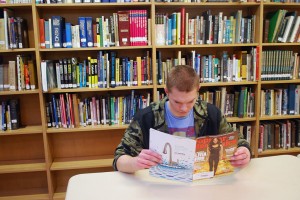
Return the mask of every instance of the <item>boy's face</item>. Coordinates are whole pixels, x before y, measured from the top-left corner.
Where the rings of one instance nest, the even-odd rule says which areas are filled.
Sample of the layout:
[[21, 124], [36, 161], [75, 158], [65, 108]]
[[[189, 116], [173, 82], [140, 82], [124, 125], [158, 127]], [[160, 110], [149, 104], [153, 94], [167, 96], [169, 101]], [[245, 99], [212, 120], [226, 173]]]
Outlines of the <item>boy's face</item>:
[[176, 87], [173, 87], [171, 91], [168, 91], [166, 88], [165, 91], [168, 96], [169, 100], [169, 106], [171, 111], [174, 116], [179, 117], [183, 117], [187, 116], [189, 112], [193, 107], [197, 99], [198, 93], [197, 95], [198, 89], [199, 88], [196, 88], [193, 90], [189, 92], [183, 92], [179, 91]]

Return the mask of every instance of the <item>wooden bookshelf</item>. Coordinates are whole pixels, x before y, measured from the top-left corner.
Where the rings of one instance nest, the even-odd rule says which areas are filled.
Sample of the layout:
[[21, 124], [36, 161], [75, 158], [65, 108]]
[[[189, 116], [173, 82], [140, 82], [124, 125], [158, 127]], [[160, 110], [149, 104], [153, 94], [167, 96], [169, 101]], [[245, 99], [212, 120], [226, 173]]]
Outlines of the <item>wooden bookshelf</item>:
[[[300, 53], [300, 43], [263, 43], [264, 21], [267, 12], [279, 9], [284, 9], [300, 12], [300, 3], [279, 3], [251, 2], [243, 3], [225, 2], [211, 3], [207, 2], [199, 3], [185, 3], [181, 2], [169, 3], [152, 2], [114, 3], [50, 4], [0, 4], [0, 8], [10, 8], [14, 10], [16, 16], [24, 17], [28, 24], [29, 48], [9, 50], [0, 50], [5, 64], [10, 60], [15, 60], [16, 55], [28, 55], [34, 58], [36, 64], [36, 68], [38, 85], [36, 90], [20, 91], [0, 91], [0, 99], [5, 100], [17, 97], [20, 101], [20, 111], [22, 125], [20, 129], [0, 132], [0, 200], [42, 200], [46, 199], [61, 200], [65, 198], [68, 181], [75, 174], [111, 171], [114, 151], [128, 125], [98, 125], [68, 129], [62, 128], [47, 128], [45, 104], [49, 96], [64, 93], [74, 93], [84, 96], [104, 94], [108, 93], [119, 94], [130, 94], [131, 89], [141, 93], [145, 92], [151, 93], [151, 100], [157, 100], [157, 91], [162, 91], [165, 86], [157, 83], [156, 51], [161, 51], [165, 58], [176, 55], [178, 51], [187, 52], [195, 50], [203, 55], [208, 54], [216, 54], [227, 50], [230, 56], [234, 51], [249, 50], [253, 47], [258, 47], [260, 65], [257, 74], [261, 72], [263, 50], [291, 50]], [[147, 46], [128, 46], [81, 48], [63, 48], [43, 49], [39, 48], [39, 19], [59, 15], [65, 17], [67, 22], [77, 24], [78, 16], [86, 16], [99, 17], [100, 15], [107, 16], [114, 12], [131, 9], [146, 9], [151, 20], [151, 43]], [[142, 56], [147, 51], [151, 52], [153, 84], [145, 86], [123, 86], [112, 88], [100, 88], [52, 89], [47, 92], [42, 92], [42, 81], [40, 64], [42, 60], [51, 60], [74, 56], [82, 59], [91, 56], [95, 57], [98, 51], [114, 51], [123, 56]], [[199, 15], [210, 8], [214, 14], [221, 11], [228, 16], [237, 10], [256, 15], [255, 37], [253, 43], [221, 44], [181, 45], [172, 45], [166, 46], [156, 45], [156, 40], [154, 32], [155, 26], [155, 13], [168, 13], [177, 12], [183, 7], [193, 16]], [[201, 91], [213, 90], [221, 87], [232, 88], [244, 86], [250, 87], [255, 92], [255, 116], [242, 118], [234, 117], [227, 117], [228, 122], [232, 123], [251, 124], [255, 129], [251, 138], [252, 157], [269, 156], [283, 154], [300, 154], [300, 148], [269, 150], [258, 152], [259, 126], [261, 122], [279, 120], [299, 119], [300, 115], [260, 116], [261, 96], [261, 91], [266, 88], [271, 88], [277, 86], [293, 84], [300, 84], [300, 79], [292, 80], [264, 81], [260, 78], [256, 81], [201, 83]]]

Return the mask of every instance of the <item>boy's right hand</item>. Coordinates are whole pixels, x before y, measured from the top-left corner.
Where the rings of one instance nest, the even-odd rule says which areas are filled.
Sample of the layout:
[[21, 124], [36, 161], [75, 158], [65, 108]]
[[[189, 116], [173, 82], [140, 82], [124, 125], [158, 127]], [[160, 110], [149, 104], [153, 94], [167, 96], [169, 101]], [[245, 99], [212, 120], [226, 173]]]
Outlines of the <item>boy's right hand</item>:
[[143, 149], [138, 156], [134, 157], [133, 160], [133, 165], [132, 167], [137, 170], [149, 168], [158, 164], [162, 163], [162, 156], [159, 154], [151, 150], [147, 149]]

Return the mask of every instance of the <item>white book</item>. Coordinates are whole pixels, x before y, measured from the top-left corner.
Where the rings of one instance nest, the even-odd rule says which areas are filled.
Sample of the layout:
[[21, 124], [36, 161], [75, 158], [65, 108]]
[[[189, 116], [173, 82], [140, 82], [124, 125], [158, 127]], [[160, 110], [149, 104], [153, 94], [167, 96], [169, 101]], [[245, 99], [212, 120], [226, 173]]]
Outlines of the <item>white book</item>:
[[284, 34], [282, 38], [282, 42], [287, 42], [288, 36], [290, 35], [291, 31], [290, 32], [291, 28], [291, 27], [295, 18], [294, 16], [290, 16], [286, 18], [288, 18], [288, 19], [286, 27], [284, 31]]
[[295, 40], [296, 34], [299, 28], [300, 22], [300, 16], [297, 16], [295, 24], [292, 30], [292, 32], [289, 39], [288, 38], [288, 42], [293, 42]]
[[47, 61], [42, 61], [41, 63], [41, 67], [42, 83], [42, 88], [44, 92], [47, 92], [48, 91], [47, 82]]

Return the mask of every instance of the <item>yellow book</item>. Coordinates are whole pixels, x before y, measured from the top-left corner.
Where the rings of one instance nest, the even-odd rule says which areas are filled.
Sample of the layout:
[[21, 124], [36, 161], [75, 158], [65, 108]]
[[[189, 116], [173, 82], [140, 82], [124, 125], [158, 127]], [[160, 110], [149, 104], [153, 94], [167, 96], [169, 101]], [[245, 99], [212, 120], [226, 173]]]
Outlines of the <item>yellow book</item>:
[[93, 76], [94, 78], [94, 88], [98, 88], [98, 72], [99, 74], [98, 70], [98, 66], [97, 59], [93, 59], [94, 74]]
[[116, 87], [117, 86], [123, 85], [120, 83], [120, 76], [119, 78], [120, 74], [120, 71], [119, 73], [120, 69], [120, 65], [119, 67], [120, 61], [119, 57], [118, 59], [117, 57], [115, 60], [115, 70], [116, 74], [115, 72], [116, 76], [115, 79], [116, 83]]
[[142, 76], [141, 72], [142, 74], [141, 68], [142, 62], [141, 64], [142, 60], [141, 62], [141, 57], [137, 57], [136, 59], [137, 63], [137, 85], [139, 86], [143, 85], [142, 84], [141, 74]]

